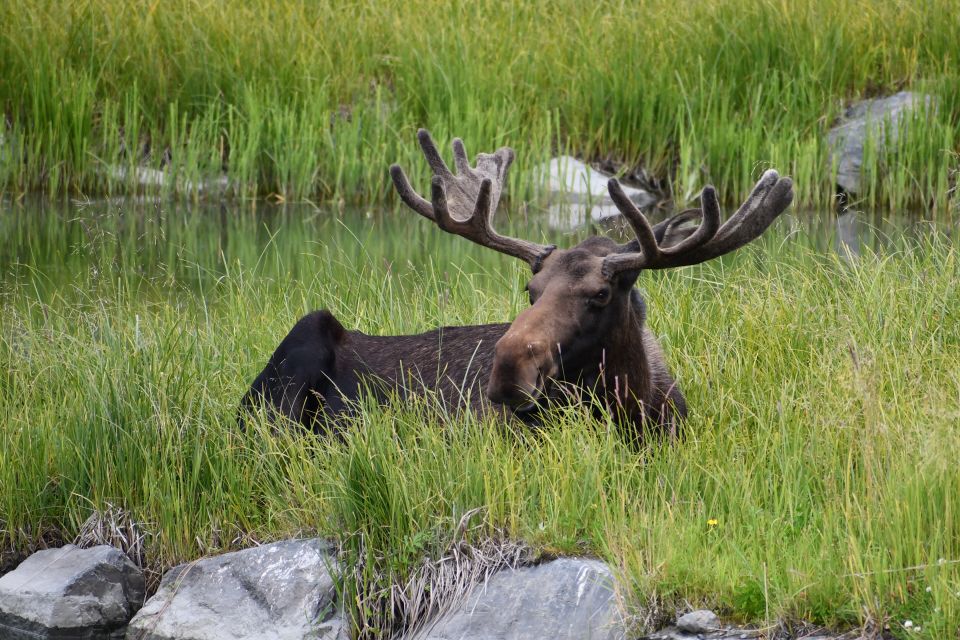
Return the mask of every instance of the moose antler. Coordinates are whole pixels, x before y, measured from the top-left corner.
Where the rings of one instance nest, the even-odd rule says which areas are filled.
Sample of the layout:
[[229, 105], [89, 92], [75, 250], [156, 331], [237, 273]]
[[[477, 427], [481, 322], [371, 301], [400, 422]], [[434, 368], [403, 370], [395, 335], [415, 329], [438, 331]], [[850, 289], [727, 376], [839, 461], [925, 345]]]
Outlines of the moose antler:
[[436, 223], [442, 230], [465, 238], [477, 244], [526, 261], [535, 272], [543, 259], [555, 249], [555, 245], [542, 245], [497, 234], [491, 226], [490, 219], [498, 204], [508, 169], [514, 159], [514, 152], [509, 147], [502, 147], [491, 154], [481, 153], [477, 155], [476, 168], [471, 167], [462, 140], [455, 138], [452, 145], [457, 174], [453, 174], [445, 163], [428, 131], [420, 129], [416, 135], [425, 156], [434, 174], [431, 183], [431, 201], [427, 201], [414, 190], [403, 170], [396, 163], [390, 167], [390, 173], [398, 193], [405, 204], [418, 213]]
[[701, 223], [691, 234], [675, 245], [662, 247], [657, 238], [663, 236], [673, 219], [652, 228], [646, 218], [627, 196], [616, 179], [611, 179], [608, 184], [609, 193], [615, 204], [628, 221], [636, 234], [636, 241], [621, 245], [619, 252], [605, 257], [603, 265], [603, 275], [608, 278], [622, 271], [645, 269], [662, 269], [697, 264], [733, 251], [760, 236], [779, 214], [787, 208], [793, 199], [792, 181], [785, 177], [781, 178], [775, 170], [767, 170], [756, 184], [750, 195], [733, 216], [720, 227], [720, 211], [715, 188], [707, 185], [701, 193]]

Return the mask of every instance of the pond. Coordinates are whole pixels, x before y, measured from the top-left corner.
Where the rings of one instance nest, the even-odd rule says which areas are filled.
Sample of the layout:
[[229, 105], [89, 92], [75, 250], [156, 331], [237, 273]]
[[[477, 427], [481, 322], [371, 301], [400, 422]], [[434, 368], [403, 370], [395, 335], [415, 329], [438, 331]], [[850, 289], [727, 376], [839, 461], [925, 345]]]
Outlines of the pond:
[[[425, 267], [484, 271], [508, 259], [448, 235], [407, 209], [349, 210], [325, 209], [307, 205], [275, 205], [244, 203], [188, 205], [137, 199], [57, 202], [31, 201], [0, 203], [0, 276], [5, 288], [28, 284], [40, 299], [71, 286], [93, 287], [120, 280], [140, 286], [144, 295], [174, 286], [184, 286], [201, 295], [204, 286], [226, 276], [231, 268], [254, 269], [264, 278], [297, 280], [311, 275], [317, 259], [335, 259], [358, 264], [380, 261], [394, 269], [413, 272]], [[956, 238], [957, 228], [884, 212], [854, 212], [838, 216], [830, 211], [798, 211], [790, 209], [769, 229], [755, 251], [774, 256], [791, 247], [805, 247], [823, 255], [835, 254], [847, 258], [866, 252], [890, 249], [932, 234]], [[525, 213], [510, 212], [496, 224], [504, 233], [569, 247], [594, 232], [605, 233], [621, 242], [628, 239], [622, 220], [566, 232], [548, 228], [546, 212]]]

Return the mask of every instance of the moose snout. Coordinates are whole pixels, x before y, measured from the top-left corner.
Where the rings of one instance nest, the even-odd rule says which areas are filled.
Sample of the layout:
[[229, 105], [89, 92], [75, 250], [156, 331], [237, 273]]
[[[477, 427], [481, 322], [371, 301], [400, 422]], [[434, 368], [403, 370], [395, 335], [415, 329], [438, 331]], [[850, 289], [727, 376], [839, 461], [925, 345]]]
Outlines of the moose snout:
[[542, 340], [530, 341], [520, 336], [511, 336], [509, 332], [497, 342], [494, 352], [494, 360], [490, 378], [486, 392], [489, 399], [493, 402], [517, 408], [526, 406], [534, 402], [543, 394], [546, 381], [556, 374], [556, 368], [547, 342]]

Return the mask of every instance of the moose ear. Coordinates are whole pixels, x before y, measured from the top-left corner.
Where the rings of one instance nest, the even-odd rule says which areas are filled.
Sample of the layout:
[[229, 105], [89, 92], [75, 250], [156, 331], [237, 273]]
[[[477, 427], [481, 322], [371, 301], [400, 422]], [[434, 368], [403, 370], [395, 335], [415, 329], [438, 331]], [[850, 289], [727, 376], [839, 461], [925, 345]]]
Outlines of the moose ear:
[[688, 209], [661, 222], [652, 228], [658, 245], [662, 248], [667, 248], [678, 244], [694, 233], [698, 227], [699, 220], [702, 215], [700, 209]]
[[633, 288], [640, 273], [640, 270], [627, 270], [619, 273], [614, 276], [612, 284], [619, 290], [628, 290]]
[[317, 326], [317, 330], [321, 335], [331, 338], [335, 344], [340, 344], [347, 336], [347, 331], [334, 316], [334, 315], [325, 309], [318, 311], [314, 311], [316, 318]]

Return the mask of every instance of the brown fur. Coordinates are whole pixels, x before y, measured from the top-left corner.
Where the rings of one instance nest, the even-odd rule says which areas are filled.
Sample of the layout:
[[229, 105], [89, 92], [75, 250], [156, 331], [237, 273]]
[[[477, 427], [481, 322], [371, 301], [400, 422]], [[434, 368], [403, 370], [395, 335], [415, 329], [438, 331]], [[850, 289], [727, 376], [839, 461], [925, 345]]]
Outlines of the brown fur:
[[[355, 331], [345, 331], [329, 312], [315, 312], [300, 320], [277, 350], [242, 402], [247, 407], [258, 399], [273, 407], [275, 412], [314, 428], [327, 429], [331, 418], [351, 412], [365, 387], [381, 399], [395, 392], [402, 397], [430, 390], [450, 409], [466, 408], [478, 412], [494, 411], [513, 415], [528, 423], [540, 423], [543, 408], [553, 403], [579, 402], [594, 396], [628, 428], [632, 438], [639, 437], [646, 426], [661, 427], [673, 433], [686, 412], [685, 401], [667, 367], [661, 348], [645, 325], [645, 305], [634, 285], [636, 274], [623, 274], [609, 284], [598, 275], [603, 256], [618, 246], [605, 238], [592, 238], [569, 250], [556, 250], [529, 282], [533, 304], [510, 324], [446, 327], [416, 335], [374, 336]], [[598, 288], [610, 289], [608, 299], [601, 306], [593, 298]], [[303, 366], [314, 353], [316, 367]]]

